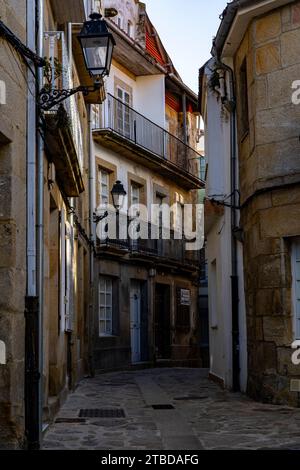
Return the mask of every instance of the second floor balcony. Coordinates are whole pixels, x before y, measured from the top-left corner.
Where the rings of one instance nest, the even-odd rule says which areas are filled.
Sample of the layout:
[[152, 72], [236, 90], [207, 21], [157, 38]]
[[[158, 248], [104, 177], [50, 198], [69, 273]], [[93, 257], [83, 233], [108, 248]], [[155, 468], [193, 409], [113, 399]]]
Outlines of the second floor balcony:
[[182, 141], [135, 110], [109, 93], [106, 100], [102, 105], [94, 107], [93, 135], [96, 142], [116, 152], [149, 168], [174, 181], [179, 185], [187, 190], [203, 188], [205, 183], [201, 180], [200, 163], [202, 156]]
[[[44, 113], [45, 127], [45, 135], [46, 149], [52, 162], [55, 164], [56, 173], [61, 186], [67, 196], [77, 196], [84, 190], [83, 179], [84, 149], [82, 124], [76, 96], [72, 96], [59, 105], [54, 106], [51, 110]], [[50, 31], [44, 33], [44, 43], [47, 62], [47, 66], [44, 71], [44, 89], [50, 92], [57, 89], [69, 89], [73, 87], [72, 71], [67, 48], [63, 31]]]
[[[194, 245], [196, 242], [192, 240], [187, 240], [183, 234], [179, 237], [179, 233], [172, 229], [165, 229], [149, 222], [139, 222], [136, 226], [137, 231], [141, 234], [139, 238], [135, 239], [128, 236], [125, 238], [120, 235], [109, 237], [105, 230], [105, 223], [103, 226], [103, 230], [100, 237], [97, 242], [97, 252], [98, 256], [103, 257], [108, 256], [125, 257], [136, 262], [140, 260], [143, 263], [155, 264], [157, 266], [164, 266], [177, 269], [179, 268], [189, 272], [194, 272], [200, 270], [200, 257], [201, 251], [198, 249], [191, 250], [187, 249], [187, 244]], [[120, 224], [127, 227], [126, 234], [130, 233], [130, 225], [134, 224], [134, 219], [124, 216], [120, 220]]]

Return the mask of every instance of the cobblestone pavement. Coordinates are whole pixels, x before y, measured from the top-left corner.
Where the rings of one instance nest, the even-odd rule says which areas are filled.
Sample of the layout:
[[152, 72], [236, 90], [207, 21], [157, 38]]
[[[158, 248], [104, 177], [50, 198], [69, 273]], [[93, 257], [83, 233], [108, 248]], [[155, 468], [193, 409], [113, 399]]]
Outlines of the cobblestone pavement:
[[[234, 394], [221, 390], [218, 386], [207, 379], [207, 371], [199, 369], [157, 369], [153, 370], [122, 372], [100, 375], [93, 379], [84, 379], [74, 393], [70, 395], [57, 417], [56, 422], [49, 427], [44, 439], [44, 449], [130, 450], [147, 449], [151, 450], [220, 449], [300, 449], [300, 409], [260, 404], [253, 401], [240, 394]], [[87, 418], [78, 422], [79, 412], [81, 408], [96, 409], [123, 409], [126, 415], [122, 418]], [[161, 405], [168, 405], [168, 409], [156, 409]]]

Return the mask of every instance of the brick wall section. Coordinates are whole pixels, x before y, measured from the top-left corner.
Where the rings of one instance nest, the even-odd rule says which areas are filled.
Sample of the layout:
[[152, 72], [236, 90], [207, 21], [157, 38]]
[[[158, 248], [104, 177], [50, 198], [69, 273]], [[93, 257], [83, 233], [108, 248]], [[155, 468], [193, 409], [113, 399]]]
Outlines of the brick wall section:
[[242, 211], [242, 224], [245, 231], [245, 284], [247, 311], [249, 366], [248, 392], [256, 398], [271, 402], [297, 405], [297, 394], [290, 392], [290, 378], [300, 378], [300, 368], [293, 365], [291, 361], [293, 336], [293, 318], [291, 290], [292, 282], [290, 260], [290, 237], [300, 236], [300, 147], [299, 143], [300, 125], [300, 107], [292, 104], [292, 81], [300, 79], [300, 2], [274, 11], [253, 21], [242, 42], [235, 58], [236, 76], [246, 55], [247, 61], [250, 131], [244, 139], [239, 136], [241, 198], [244, 205]]

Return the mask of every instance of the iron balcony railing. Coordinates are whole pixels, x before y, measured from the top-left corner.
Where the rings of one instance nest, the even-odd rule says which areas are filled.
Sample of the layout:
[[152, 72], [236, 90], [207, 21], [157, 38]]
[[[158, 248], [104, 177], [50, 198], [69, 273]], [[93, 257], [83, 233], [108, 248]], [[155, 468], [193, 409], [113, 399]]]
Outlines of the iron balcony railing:
[[[72, 69], [70, 64], [68, 52], [66, 44], [64, 32], [62, 31], [49, 31], [44, 33], [44, 40], [45, 54], [50, 64], [49, 74], [45, 74], [44, 85], [48, 87], [48, 89], [70, 89], [74, 87], [72, 76]], [[84, 151], [83, 146], [83, 135], [82, 126], [78, 109], [76, 96], [72, 96], [64, 101], [63, 105], [69, 117], [70, 126], [74, 143], [76, 150], [79, 164], [82, 172], [83, 170]], [[57, 112], [58, 108], [57, 104], [50, 112]]]
[[[134, 255], [140, 255], [148, 257], [158, 257], [165, 261], [169, 261], [183, 265], [191, 265], [200, 268], [200, 250], [186, 250], [186, 243], [191, 243], [185, 239], [184, 235], [180, 238], [179, 234], [172, 230], [167, 230], [150, 223], [144, 222], [137, 222], [136, 231], [141, 233], [142, 238], [134, 239], [130, 238], [129, 236], [125, 239], [115, 237], [110, 239], [105, 230], [105, 224], [103, 230], [97, 244], [98, 249], [109, 248], [116, 249], [130, 253]], [[127, 217], [125, 223], [127, 221], [127, 233], [130, 233], [130, 225], [134, 224], [134, 219]], [[124, 223], [124, 219], [120, 222]], [[155, 239], [153, 235], [155, 233]]]
[[201, 155], [192, 148], [187, 145], [181, 140], [153, 122], [120, 100], [109, 94], [103, 104], [94, 106], [93, 131], [108, 129], [123, 137], [136, 145], [149, 151], [158, 156], [175, 164], [180, 168], [201, 179], [200, 172], [200, 165]]

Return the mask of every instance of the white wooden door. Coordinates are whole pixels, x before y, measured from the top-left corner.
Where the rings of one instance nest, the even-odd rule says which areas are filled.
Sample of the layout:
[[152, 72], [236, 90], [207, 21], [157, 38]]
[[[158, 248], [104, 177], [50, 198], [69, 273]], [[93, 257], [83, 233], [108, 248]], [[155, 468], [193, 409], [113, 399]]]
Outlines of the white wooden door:
[[132, 363], [137, 363], [141, 361], [141, 284], [137, 281], [132, 281], [131, 285], [130, 294], [130, 318], [131, 340], [131, 345]]

